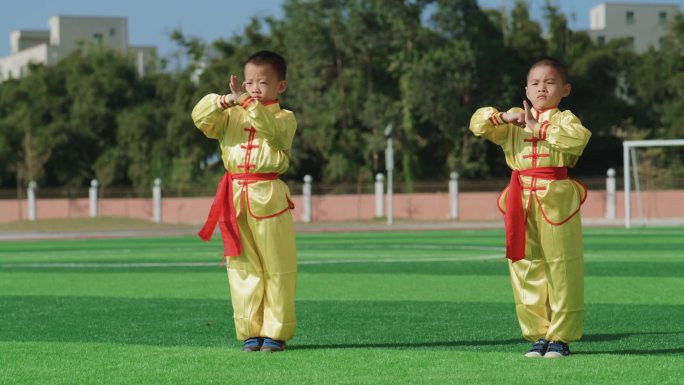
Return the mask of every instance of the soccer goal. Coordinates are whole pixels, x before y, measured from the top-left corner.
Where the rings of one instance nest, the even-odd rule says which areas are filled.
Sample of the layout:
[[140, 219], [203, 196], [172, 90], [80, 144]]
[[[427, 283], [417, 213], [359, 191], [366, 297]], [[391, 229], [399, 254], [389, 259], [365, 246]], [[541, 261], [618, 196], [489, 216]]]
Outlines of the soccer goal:
[[[671, 139], [669, 140], [636, 140], [623, 142], [624, 202], [625, 227], [630, 228], [634, 222], [642, 225], [651, 224], [668, 223], [680, 221], [684, 224], [684, 139]], [[632, 177], [634, 184], [634, 205], [637, 212], [637, 220], [633, 221], [632, 216]]]

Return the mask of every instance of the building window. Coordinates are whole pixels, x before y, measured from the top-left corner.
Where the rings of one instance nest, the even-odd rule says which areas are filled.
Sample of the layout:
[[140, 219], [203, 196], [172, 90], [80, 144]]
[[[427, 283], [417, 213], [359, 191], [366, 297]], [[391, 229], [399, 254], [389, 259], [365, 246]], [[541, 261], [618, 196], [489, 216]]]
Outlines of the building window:
[[659, 12], [659, 24], [661, 25], [665, 25], [667, 22], [667, 12], [663, 11]]
[[95, 33], [93, 36], [93, 43], [96, 45], [102, 45], [103, 39], [103, 35], [100, 33]]
[[597, 42], [599, 46], [601, 46], [605, 45], [605, 37], [606, 36], [601, 35], [597, 36]]
[[657, 48], [663, 49], [667, 47], [668, 43], [667, 37], [661, 36], [660, 38], [659, 36], [658, 43], [659, 47]]
[[635, 15], [634, 11], [626, 11], [626, 24], [631, 25], [635, 24]]
[[627, 40], [629, 48], [633, 50], [635, 47], [635, 41], [634, 37], [628, 35]]
[[116, 34], [116, 29], [112, 27], [109, 31], [109, 35], [110, 37], [114, 37]]

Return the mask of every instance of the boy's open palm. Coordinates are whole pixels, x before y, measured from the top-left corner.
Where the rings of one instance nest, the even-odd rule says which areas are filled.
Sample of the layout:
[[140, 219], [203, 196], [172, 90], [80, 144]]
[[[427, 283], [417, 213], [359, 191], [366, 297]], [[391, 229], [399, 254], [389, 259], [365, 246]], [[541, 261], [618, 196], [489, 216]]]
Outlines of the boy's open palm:
[[246, 90], [243, 83], [241, 83], [235, 75], [231, 75], [230, 79], [229, 84], [230, 89], [235, 98], [236, 99], [246, 92]]
[[537, 118], [536, 120], [532, 114], [530, 107], [527, 101], [526, 100], [522, 103], [524, 104], [524, 108], [525, 122], [528, 128], [533, 131], [536, 127], [538, 123]]
[[518, 112], [506, 112], [501, 115], [502, 119], [507, 122], [515, 125], [519, 127], [524, 127], [526, 126], [532, 130], [534, 130], [538, 122], [533, 116], [529, 105], [527, 101], [523, 101], [524, 111]]

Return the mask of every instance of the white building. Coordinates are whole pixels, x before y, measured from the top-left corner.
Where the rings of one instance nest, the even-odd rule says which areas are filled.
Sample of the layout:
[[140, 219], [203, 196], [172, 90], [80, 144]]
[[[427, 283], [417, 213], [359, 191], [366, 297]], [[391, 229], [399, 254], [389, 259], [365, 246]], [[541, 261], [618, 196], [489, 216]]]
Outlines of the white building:
[[135, 61], [138, 71], [141, 76], [156, 66], [156, 48], [149, 46], [132, 46], [128, 44], [128, 34], [127, 19], [123, 17], [93, 17], [71, 16], [54, 16], [49, 19], [49, 31], [35, 30], [15, 30], [10, 35], [10, 56], [0, 57], [0, 81], [21, 77], [26, 73], [29, 63], [51, 65], [66, 57], [74, 50], [80, 46], [84, 49], [88, 49], [93, 46], [114, 49], [129, 57]]
[[635, 52], [645, 52], [649, 47], [660, 48], [661, 40], [666, 34], [668, 25], [673, 19], [676, 14], [680, 12], [679, 4], [665, 3], [601, 3], [590, 10], [590, 26], [589, 35], [599, 44], [603, 44], [614, 38], [627, 38]]

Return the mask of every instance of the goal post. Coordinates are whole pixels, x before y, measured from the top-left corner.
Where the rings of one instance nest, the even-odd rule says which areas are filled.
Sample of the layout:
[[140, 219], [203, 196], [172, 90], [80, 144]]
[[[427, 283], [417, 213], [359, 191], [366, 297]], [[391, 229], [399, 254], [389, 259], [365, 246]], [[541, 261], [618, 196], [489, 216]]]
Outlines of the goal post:
[[624, 198], [625, 228], [630, 228], [632, 224], [631, 215], [631, 191], [630, 170], [634, 173], [635, 190], [637, 194], [637, 205], [639, 210], [641, 204], [639, 196], [640, 192], [639, 180], [637, 174], [637, 161], [634, 152], [634, 148], [645, 147], [657, 147], [680, 146], [684, 146], [684, 139], [665, 139], [661, 140], [632, 140], [623, 142], [623, 166], [624, 188]]

